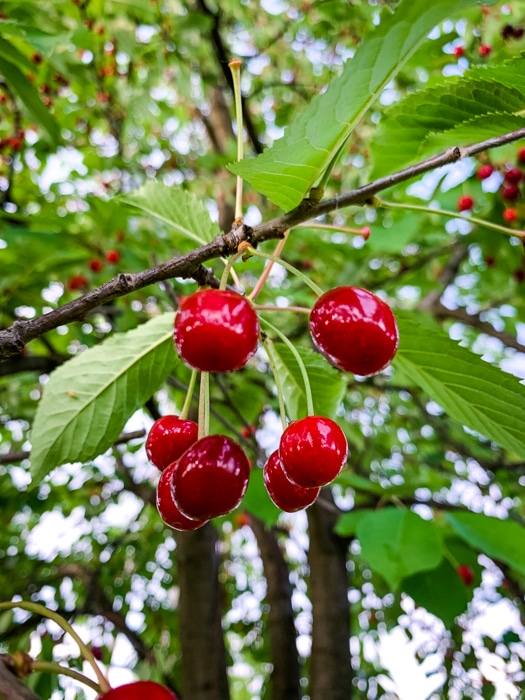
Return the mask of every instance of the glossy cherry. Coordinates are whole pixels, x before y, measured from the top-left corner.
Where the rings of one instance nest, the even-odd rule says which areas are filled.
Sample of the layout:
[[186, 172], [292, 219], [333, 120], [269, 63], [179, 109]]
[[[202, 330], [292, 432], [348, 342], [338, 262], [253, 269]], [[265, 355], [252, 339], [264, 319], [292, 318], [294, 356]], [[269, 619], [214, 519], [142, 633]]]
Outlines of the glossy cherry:
[[186, 451], [178, 461], [173, 473], [172, 484], [172, 492], [175, 503], [183, 514], [196, 520], [208, 519], [231, 512], [239, 505], [247, 489], [250, 472], [250, 464], [242, 448], [231, 438], [221, 435], [209, 435], [199, 440]]
[[172, 462], [162, 473], [157, 486], [156, 495], [156, 502], [157, 508], [162, 519], [165, 523], [176, 530], [187, 531], [196, 530], [205, 524], [208, 520], [195, 520], [188, 518], [182, 514], [176, 505], [173, 499], [172, 488], [173, 472], [176, 466], [176, 462]]
[[177, 350], [182, 359], [191, 367], [202, 371], [219, 372], [233, 371], [242, 368], [256, 351], [259, 333], [259, 322], [255, 311], [248, 300], [235, 292], [226, 290], [205, 289], [201, 290], [182, 300], [175, 319], [174, 338]]
[[155, 422], [149, 432], [146, 442], [146, 453], [149, 459], [158, 469], [162, 470], [175, 461], [198, 439], [198, 425], [193, 421], [180, 418], [174, 415], [168, 415], [162, 417]]
[[270, 456], [264, 466], [263, 473], [264, 483], [271, 499], [277, 507], [286, 512], [294, 512], [305, 508], [311, 505], [317, 498], [321, 488], [303, 488], [293, 483], [286, 475], [283, 469], [278, 450], [275, 450]]
[[348, 454], [348, 443], [342, 430], [333, 420], [320, 416], [310, 416], [291, 423], [284, 432], [281, 438], [278, 452], [285, 475], [295, 484], [303, 488], [313, 488], [328, 484], [340, 473], [346, 461]]
[[524, 176], [522, 171], [518, 167], [514, 167], [507, 170], [504, 174], [504, 178], [507, 182], [516, 184], [520, 183]]
[[471, 210], [474, 206], [475, 202], [471, 196], [465, 195], [458, 198], [457, 204], [457, 209], [459, 212]]
[[100, 696], [99, 700], [178, 700], [177, 696], [170, 690], [159, 684], [152, 681], [137, 681], [114, 688]]
[[494, 171], [494, 167], [489, 164], [485, 164], [480, 166], [476, 173], [476, 177], [480, 180], [484, 180], [491, 176]]
[[319, 351], [331, 364], [340, 369], [364, 376], [374, 374], [384, 369], [394, 357], [398, 344], [398, 330], [393, 312], [387, 304], [369, 291], [355, 287], [337, 287], [320, 296], [312, 310], [309, 323], [313, 341]]
[[460, 577], [463, 581], [466, 586], [471, 586], [474, 580], [474, 575], [473, 571], [470, 566], [464, 565], [459, 565], [457, 568], [457, 572]]
[[520, 191], [518, 187], [515, 183], [509, 183], [502, 188], [501, 193], [503, 198], [510, 201], [516, 201], [520, 196]]

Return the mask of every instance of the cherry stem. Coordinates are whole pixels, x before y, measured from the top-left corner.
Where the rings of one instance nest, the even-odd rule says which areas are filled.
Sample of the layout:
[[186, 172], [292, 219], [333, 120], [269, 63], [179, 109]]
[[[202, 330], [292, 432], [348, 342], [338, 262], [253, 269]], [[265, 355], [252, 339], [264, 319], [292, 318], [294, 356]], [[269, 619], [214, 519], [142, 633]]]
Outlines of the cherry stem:
[[277, 369], [277, 365], [278, 359], [276, 355], [273, 341], [267, 337], [263, 341], [263, 345], [266, 351], [272, 371], [277, 392], [279, 409], [283, 432], [287, 427], [286, 412], [282, 384]]
[[179, 416], [182, 419], [187, 419], [188, 415], [190, 409], [196, 382], [198, 371], [193, 369], [190, 379], [188, 387], [186, 394], [184, 403]]
[[287, 338], [285, 334], [283, 333], [264, 318], [260, 317], [262, 322], [272, 330], [288, 347], [292, 353], [300, 369], [304, 384], [308, 416], [311, 416], [315, 415], [312, 392], [308, 374], [304, 362], [299, 353], [291, 341]]
[[292, 306], [282, 307], [274, 305], [257, 305], [257, 304], [253, 307], [258, 311], [277, 311], [290, 312], [311, 314], [311, 309], [307, 307], [296, 306]]
[[[237, 159], [239, 163], [243, 158], [243, 117], [242, 110], [241, 83], [240, 79], [242, 62], [237, 59], [233, 59], [228, 63], [232, 76], [236, 117], [237, 137]], [[242, 220], [242, 210], [243, 180], [238, 175], [236, 183], [235, 220], [241, 222]]]
[[370, 234], [362, 230], [367, 227], [356, 228], [344, 226], [339, 226], [332, 224], [320, 223], [314, 222], [316, 223], [309, 223], [299, 224], [293, 228], [311, 228], [345, 233], [362, 236], [367, 239]]
[[512, 229], [475, 217], [465, 215], [454, 211], [429, 207], [420, 205], [400, 203], [393, 202], [374, 197], [374, 205], [379, 208], [398, 209], [434, 214], [451, 218], [460, 219], [464, 220], [487, 229], [495, 230], [508, 236], [515, 236], [525, 241], [525, 232]]
[[[268, 278], [275, 261], [269, 261], [265, 267], [257, 282], [248, 297], [253, 303], [264, 286]], [[278, 241], [273, 254], [275, 258], [279, 258], [286, 242], [289, 233], [288, 229], [284, 234], [283, 238]]]
[[31, 602], [22, 601], [18, 602], [6, 602], [0, 603], [0, 610], [9, 610], [17, 608], [22, 609], [52, 620], [63, 630], [71, 636], [78, 645], [81, 655], [92, 666], [103, 694], [112, 689], [108, 681], [103, 674], [98, 665], [90, 649], [84, 643], [72, 626], [62, 616], [40, 604]]
[[[238, 259], [243, 255], [244, 251], [243, 249], [232, 256], [232, 257], [227, 260], [224, 270], [221, 276], [219, 290], [226, 290], [229, 275], [234, 273], [233, 266]], [[236, 278], [235, 281], [238, 287], [239, 285], [240, 287], [238, 278]]]
[[251, 255], [263, 258], [269, 260], [282, 266], [303, 281], [306, 285], [310, 287], [317, 296], [321, 296], [323, 294], [323, 290], [313, 282], [303, 273], [298, 270], [291, 264], [283, 260], [272, 255], [267, 254], [255, 249], [251, 246], [247, 246], [245, 250]]
[[210, 417], [209, 406], [209, 372], [201, 372], [198, 419], [198, 438], [200, 439], [207, 436], [209, 433], [209, 421]]
[[99, 695], [104, 692], [99, 685], [83, 674], [71, 668], [62, 666], [59, 664], [45, 661], [33, 660], [31, 666], [32, 671], [37, 672], [52, 673], [58, 675], [64, 675], [70, 677], [91, 688]]

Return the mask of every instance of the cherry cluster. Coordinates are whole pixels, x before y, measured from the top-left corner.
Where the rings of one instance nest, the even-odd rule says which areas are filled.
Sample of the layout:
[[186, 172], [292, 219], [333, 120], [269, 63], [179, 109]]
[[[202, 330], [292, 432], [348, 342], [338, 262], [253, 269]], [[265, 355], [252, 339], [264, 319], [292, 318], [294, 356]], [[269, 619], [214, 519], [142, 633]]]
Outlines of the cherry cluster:
[[[148, 434], [146, 448], [148, 458], [161, 472], [157, 490], [157, 507], [162, 518], [168, 525], [179, 530], [195, 530], [212, 518], [229, 513], [240, 505], [247, 488], [250, 474], [250, 463], [241, 447], [232, 438], [222, 435], [207, 435], [200, 438], [198, 424], [169, 414], [157, 420]], [[363, 376], [372, 375], [384, 369], [393, 358], [398, 346], [398, 331], [393, 313], [386, 303], [367, 290], [347, 286], [333, 289], [320, 296], [311, 311], [309, 325], [312, 340], [319, 352], [336, 368]], [[250, 301], [236, 292], [225, 290], [203, 289], [182, 300], [175, 320], [174, 339], [177, 351], [187, 365], [202, 372], [227, 372], [241, 369], [256, 352], [260, 333], [258, 316]], [[342, 430], [336, 422], [324, 416], [310, 415], [287, 425], [281, 438], [279, 448], [271, 454], [263, 469], [264, 483], [271, 499], [282, 511], [293, 512], [311, 505], [317, 498], [321, 487], [332, 482], [342, 470], [348, 455], [348, 443]]]

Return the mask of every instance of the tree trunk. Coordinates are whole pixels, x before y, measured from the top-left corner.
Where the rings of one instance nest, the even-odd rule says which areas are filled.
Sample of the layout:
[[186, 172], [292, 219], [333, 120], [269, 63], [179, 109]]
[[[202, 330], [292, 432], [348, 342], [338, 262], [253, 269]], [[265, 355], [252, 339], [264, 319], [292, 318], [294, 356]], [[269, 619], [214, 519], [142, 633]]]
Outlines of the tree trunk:
[[210, 523], [195, 531], [176, 534], [176, 553], [178, 566], [180, 637], [182, 656], [182, 700], [229, 700], [229, 690], [226, 669], [226, 656], [220, 611], [218, 574], [219, 560], [217, 549], [218, 536], [216, 530]]
[[[352, 670], [349, 644], [350, 638], [350, 612], [348, 599], [347, 542], [332, 531], [338, 516], [336, 512], [315, 502], [307, 511], [310, 541], [308, 557], [310, 572], [310, 595], [313, 612], [312, 645], [310, 667], [310, 700], [349, 700], [352, 695]], [[324, 489], [321, 496], [328, 506], [333, 502], [330, 491]]]
[[274, 532], [266, 527], [263, 522], [252, 516], [251, 525], [257, 540], [264, 568], [264, 573], [267, 583], [267, 594], [266, 599], [269, 606], [268, 622], [271, 650], [271, 661], [273, 668], [271, 675], [271, 700], [299, 700], [302, 696], [300, 685], [300, 666], [296, 643], [296, 633], [292, 603], [292, 587], [290, 582], [288, 569]]
[[0, 655], [0, 700], [41, 700], [41, 698], [35, 694], [21, 682], [17, 678], [6, 665], [5, 661], [8, 657], [8, 655]]

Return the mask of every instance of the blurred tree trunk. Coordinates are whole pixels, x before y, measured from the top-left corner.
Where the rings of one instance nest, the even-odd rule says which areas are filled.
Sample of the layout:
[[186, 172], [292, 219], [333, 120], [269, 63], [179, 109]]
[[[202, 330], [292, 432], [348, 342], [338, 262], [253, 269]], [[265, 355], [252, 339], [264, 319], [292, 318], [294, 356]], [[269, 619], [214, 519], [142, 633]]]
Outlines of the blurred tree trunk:
[[[313, 612], [312, 644], [310, 666], [310, 700], [349, 700], [352, 696], [352, 671], [349, 645], [350, 635], [350, 612], [348, 598], [347, 541], [335, 535], [333, 529], [338, 517], [336, 512], [316, 502], [307, 510], [310, 542], [308, 557], [310, 572], [310, 596]], [[329, 489], [324, 489], [321, 496], [328, 506], [334, 502]]]
[[8, 655], [0, 655], [0, 700], [41, 700], [41, 698], [35, 694], [20, 681], [7, 666], [5, 662], [9, 659]]
[[176, 553], [178, 566], [180, 637], [182, 656], [182, 700], [229, 700], [229, 691], [226, 667], [226, 654], [221, 619], [218, 576], [219, 562], [217, 547], [218, 535], [213, 525], [208, 524], [194, 532], [176, 533]]
[[269, 606], [268, 622], [271, 650], [271, 661], [273, 668], [271, 678], [271, 700], [299, 700], [302, 696], [300, 685], [300, 666], [296, 643], [296, 633], [292, 603], [292, 588], [289, 577], [289, 570], [274, 532], [266, 527], [262, 521], [252, 516], [251, 525], [257, 540], [264, 568], [264, 573], [267, 583], [267, 593], [266, 600]]

